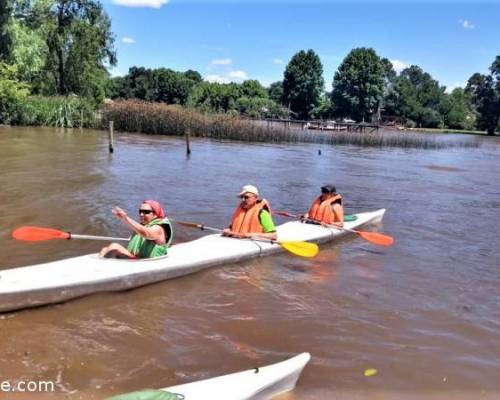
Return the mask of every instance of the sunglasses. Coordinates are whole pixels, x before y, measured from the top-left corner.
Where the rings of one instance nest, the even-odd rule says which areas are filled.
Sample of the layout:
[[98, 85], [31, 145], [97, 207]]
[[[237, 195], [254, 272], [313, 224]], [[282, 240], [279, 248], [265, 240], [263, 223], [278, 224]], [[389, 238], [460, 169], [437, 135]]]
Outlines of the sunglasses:
[[139, 214], [142, 214], [147, 215], [153, 212], [153, 210], [148, 210], [140, 209], [138, 210]]
[[240, 197], [240, 198], [246, 200], [255, 196], [250, 195], [243, 195], [241, 196]]

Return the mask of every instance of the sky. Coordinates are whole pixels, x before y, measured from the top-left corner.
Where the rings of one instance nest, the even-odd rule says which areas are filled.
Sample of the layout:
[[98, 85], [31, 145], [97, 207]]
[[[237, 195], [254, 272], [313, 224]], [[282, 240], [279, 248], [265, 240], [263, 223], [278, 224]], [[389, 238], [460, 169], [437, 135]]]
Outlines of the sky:
[[358, 47], [371, 47], [382, 57], [389, 58], [398, 72], [410, 65], [417, 65], [450, 91], [456, 87], [464, 87], [469, 77], [476, 72], [487, 73], [496, 56], [500, 54], [500, 0], [434, 0], [350, 0], [286, 0], [101, 0], [111, 20], [118, 57], [118, 65], [110, 70], [113, 76], [125, 75], [132, 65], [153, 68], [166, 67], [177, 71], [196, 70], [207, 80], [221, 82], [241, 82], [247, 79], [257, 79], [265, 86], [282, 79], [287, 64], [295, 53], [301, 50], [313, 49], [319, 56], [323, 66], [326, 91], [331, 89], [334, 73], [350, 51]]

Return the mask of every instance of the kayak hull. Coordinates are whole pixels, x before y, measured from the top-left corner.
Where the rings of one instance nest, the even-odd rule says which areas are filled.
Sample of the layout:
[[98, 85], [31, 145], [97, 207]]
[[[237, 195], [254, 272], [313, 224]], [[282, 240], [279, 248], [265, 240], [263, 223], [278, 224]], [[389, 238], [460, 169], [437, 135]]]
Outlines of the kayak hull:
[[[12, 311], [49, 304], [57, 303], [95, 293], [126, 290], [190, 274], [217, 265], [237, 262], [284, 251], [280, 245], [249, 240], [240, 240], [213, 234], [192, 241], [173, 245], [166, 256], [153, 259], [130, 260], [99, 258], [97, 254], [92, 254], [41, 264], [4, 270], [0, 270], [0, 312]], [[278, 238], [283, 241], [297, 240], [324, 243], [346, 234], [346, 231], [293, 221], [277, 226]], [[357, 220], [345, 224], [346, 228], [355, 229], [365, 224], [381, 222], [386, 209], [357, 214]]]
[[[115, 396], [107, 400], [128, 400], [144, 398], [162, 398], [158, 394], [164, 391], [177, 395], [178, 399], [189, 400], [205, 400], [209, 399], [226, 400], [267, 400], [286, 392], [293, 390], [300, 376], [303, 369], [310, 359], [310, 353], [303, 353], [275, 364], [217, 377], [165, 388], [158, 391], [152, 391], [136, 392]], [[142, 393], [150, 393], [151, 397], [141, 396]]]

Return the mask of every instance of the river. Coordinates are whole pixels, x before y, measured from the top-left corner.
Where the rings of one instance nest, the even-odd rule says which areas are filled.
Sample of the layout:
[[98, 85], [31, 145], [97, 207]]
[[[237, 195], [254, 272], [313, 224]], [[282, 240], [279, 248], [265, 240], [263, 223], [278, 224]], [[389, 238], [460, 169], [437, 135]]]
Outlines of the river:
[[[73, 240], [28, 243], [11, 240], [10, 231], [22, 225], [41, 225], [83, 234], [119, 236], [129, 232], [111, 213], [112, 206], [119, 205], [133, 215], [144, 198], [159, 199], [172, 217], [222, 227], [228, 224], [237, 201], [235, 195], [243, 184], [255, 184], [275, 209], [303, 213], [325, 183], [333, 183], [344, 196], [348, 213], [387, 208], [383, 223], [364, 228], [391, 234], [397, 242], [390, 248], [378, 247], [352, 235], [322, 246], [318, 256], [307, 260], [288, 253], [215, 267], [188, 276], [121, 293], [92, 295], [62, 304], [0, 315], [0, 381], [54, 381], [55, 393], [37, 393], [36, 399], [101, 399], [114, 394], [146, 388], [164, 387], [279, 361], [304, 350], [313, 355], [295, 390], [282, 399], [455, 399], [500, 398], [500, 235], [500, 141], [496, 138], [472, 138], [481, 142], [480, 148], [429, 150], [290, 144], [253, 144], [192, 139], [192, 155], [186, 158], [184, 141], [179, 138], [116, 133], [114, 154], [108, 154], [106, 133], [88, 130], [60, 131], [48, 128], [0, 128], [0, 270], [39, 263], [98, 251], [103, 242]], [[199, 237], [205, 233], [176, 226], [175, 241], [182, 242]], [[33, 399], [33, 395], [0, 392], [0, 399]], [[363, 372], [372, 367], [378, 374], [366, 378]]]

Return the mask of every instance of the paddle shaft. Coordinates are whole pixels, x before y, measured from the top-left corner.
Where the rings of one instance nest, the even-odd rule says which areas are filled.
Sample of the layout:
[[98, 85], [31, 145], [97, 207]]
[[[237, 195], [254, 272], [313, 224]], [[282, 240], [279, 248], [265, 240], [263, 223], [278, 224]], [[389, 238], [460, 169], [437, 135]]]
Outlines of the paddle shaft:
[[[224, 230], [219, 228], [212, 227], [201, 224], [197, 224], [196, 226], [200, 229], [203, 230], [207, 230], [220, 233], [223, 233]], [[251, 237], [253, 238], [245, 238], [247, 239], [255, 241], [267, 242], [273, 244], [279, 244], [280, 242], [276, 240], [267, 239], [261, 238], [255, 238]]]
[[[259, 242], [264, 242], [273, 244], [277, 244], [289, 252], [295, 255], [305, 257], [313, 257], [317, 255], [319, 249], [318, 244], [301, 241], [278, 241], [278, 240], [262, 238], [246, 237], [245, 238], [241, 237], [240, 239], [247, 239], [253, 241]], [[191, 222], [177, 221], [179, 224], [190, 227], [197, 228], [203, 230], [208, 230], [220, 233], [224, 233], [224, 230], [219, 228], [215, 228]]]
[[103, 236], [83, 235], [77, 234], [73, 234], [69, 232], [68, 232], [70, 236], [69, 235], [68, 240], [71, 239], [79, 239], [90, 240], [111, 241], [128, 241], [131, 239], [129, 238], [109, 237]]
[[319, 225], [331, 228], [336, 228], [341, 230], [345, 230], [354, 233], [358, 233], [358, 231], [343, 227], [333, 224], [322, 224], [318, 221], [314, 219], [310, 218], [306, 218], [299, 215], [286, 212], [275, 212], [275, 214], [283, 216], [292, 218], [303, 219], [308, 221], [313, 222]]
[[[343, 227], [332, 224], [320, 224], [323, 226], [336, 229], [354, 233], [365, 240], [377, 245], [386, 246], [391, 246], [394, 242], [394, 238], [388, 235], [383, 234], [376, 232], [369, 232], [356, 230]], [[318, 223], [315, 219], [307, 218], [300, 217], [299, 215], [293, 214], [286, 212], [282, 212], [276, 211], [275, 214], [280, 215], [287, 217], [294, 218], [299, 218]]]

